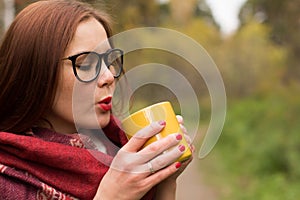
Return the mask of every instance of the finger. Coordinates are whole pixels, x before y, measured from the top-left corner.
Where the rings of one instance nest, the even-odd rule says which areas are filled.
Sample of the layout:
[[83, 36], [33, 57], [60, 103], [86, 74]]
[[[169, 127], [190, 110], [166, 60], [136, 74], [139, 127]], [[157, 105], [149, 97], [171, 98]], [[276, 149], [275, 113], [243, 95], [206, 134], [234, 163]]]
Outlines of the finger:
[[184, 153], [186, 149], [184, 145], [179, 145], [166, 151], [162, 154], [151, 160], [152, 167], [154, 171], [157, 171], [169, 165], [175, 161], [177, 159]]
[[191, 143], [193, 142], [190, 136], [186, 134], [184, 134], [184, 137], [187, 143], [188, 144], [191, 151], [192, 152], [196, 151], [195, 150], [195, 148], [193, 144]]
[[144, 163], [152, 159], [163, 152], [176, 145], [182, 140], [182, 136], [178, 133], [174, 133], [176, 134], [171, 134], [159, 140], [152, 143], [144, 148], [138, 152], [139, 155], [142, 159]]
[[183, 125], [184, 123], [183, 117], [180, 115], [176, 115], [176, 116], [178, 123]]
[[184, 134], [184, 137], [187, 143], [190, 145], [192, 144], [192, 140], [190, 136], [186, 134]]
[[137, 132], [122, 148], [122, 150], [130, 152], [136, 152], [141, 149], [141, 148], [149, 138], [160, 132], [164, 127], [165, 126], [165, 122], [164, 121], [160, 121], [158, 122], [154, 122], [142, 129]]
[[[136, 153], [128, 152], [121, 150], [119, 151], [112, 164], [111, 167], [112, 168], [116, 170], [128, 173], [141, 173], [145, 174], [145, 177], [154, 172], [161, 169], [168, 165], [172, 163], [182, 155], [185, 149], [184, 145], [180, 145], [174, 147], [160, 155], [156, 157], [152, 155], [150, 160], [144, 157], [149, 157], [149, 155], [145, 155], [145, 153], [141, 154]], [[176, 142], [170, 142], [169, 144], [171, 147], [173, 143], [179, 143], [179, 142], [176, 138], [175, 134], [169, 136], [169, 138]], [[161, 142], [163, 139], [156, 142], [154, 143], [161, 143], [161, 145], [165, 145], [164, 142]], [[151, 153], [155, 155], [155, 152]], [[154, 157], [155, 157], [155, 159], [151, 159]], [[163, 138], [166, 139], [168, 138]], [[118, 157], [119, 159], [116, 158]]]
[[190, 158], [186, 160], [182, 162], [181, 163], [181, 168], [185, 169], [192, 161], [193, 159], [193, 155], [189, 157]]
[[178, 169], [176, 173], [177, 173], [179, 177], [180, 173], [182, 173], [192, 161], [193, 159], [192, 155], [189, 159], [183, 162], [182, 161], [179, 169]]
[[180, 129], [182, 132], [182, 133], [187, 134], [187, 130], [184, 125], [180, 124], [179, 123]]
[[147, 179], [145, 179], [146, 185], [150, 185], [152, 186], [156, 185], [173, 174], [178, 171], [178, 170], [181, 165], [179, 162], [176, 162], [171, 165], [159, 171], [158, 171], [150, 176], [147, 177]]
[[190, 143], [189, 149], [190, 147], [191, 152], [194, 153], [195, 151], [195, 146], [191, 144]]

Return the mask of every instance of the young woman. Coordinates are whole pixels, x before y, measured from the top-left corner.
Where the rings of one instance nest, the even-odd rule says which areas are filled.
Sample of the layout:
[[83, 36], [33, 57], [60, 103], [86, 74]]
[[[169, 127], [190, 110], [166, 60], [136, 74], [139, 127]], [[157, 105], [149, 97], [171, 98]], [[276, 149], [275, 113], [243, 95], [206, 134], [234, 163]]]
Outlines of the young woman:
[[[122, 131], [117, 125], [115, 118], [111, 115], [112, 101], [116, 82], [123, 71], [122, 61], [123, 57], [123, 51], [115, 48], [107, 40], [112, 34], [107, 14], [96, 11], [81, 2], [66, 0], [37, 1], [20, 12], [4, 36], [0, 49], [0, 92], [0, 199], [99, 199], [103, 200], [122, 199], [161, 199], [168, 200], [175, 199], [176, 187], [176, 179], [192, 159], [183, 163], [174, 161], [184, 152], [184, 148], [178, 144], [182, 137], [178, 134], [174, 134], [150, 145], [142, 150], [141, 148], [148, 138], [156, 134], [165, 127], [165, 121], [155, 122], [137, 133], [146, 137], [133, 137], [129, 142]], [[103, 153], [89, 148], [77, 134], [73, 103], [73, 90], [75, 85], [82, 90], [82, 100], [88, 92], [93, 98], [86, 101], [84, 106], [80, 106], [81, 118], [79, 122], [83, 127], [93, 129], [97, 126], [101, 127], [104, 133], [112, 143], [120, 147], [118, 151], [112, 148], [104, 141], [102, 145], [107, 153]], [[172, 147], [177, 147], [163, 155], [160, 153]]]

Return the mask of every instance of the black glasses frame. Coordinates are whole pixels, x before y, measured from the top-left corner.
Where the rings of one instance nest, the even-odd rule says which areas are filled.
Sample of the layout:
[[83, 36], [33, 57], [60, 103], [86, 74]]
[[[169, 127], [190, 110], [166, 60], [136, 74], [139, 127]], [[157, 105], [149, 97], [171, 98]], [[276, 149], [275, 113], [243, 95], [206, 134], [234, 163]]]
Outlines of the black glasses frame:
[[[99, 75], [101, 70], [101, 66], [102, 60], [103, 60], [107, 67], [109, 69], [112, 64], [108, 60], [109, 55], [114, 52], [119, 52], [121, 56], [120, 57], [120, 68], [116, 75], [114, 75], [114, 78], [119, 78], [123, 71], [123, 59], [124, 53], [121, 49], [117, 49], [117, 48], [115, 49], [109, 49], [107, 52], [100, 54], [96, 52], [92, 51], [81, 52], [81, 53], [64, 58], [61, 60], [71, 60], [72, 64], [73, 71], [75, 76], [79, 81], [87, 83], [90, 82], [94, 81]], [[76, 67], [76, 58], [84, 54], [92, 54], [97, 55], [99, 59], [97, 65], [95, 77], [90, 80], [82, 80], [78, 75]]]

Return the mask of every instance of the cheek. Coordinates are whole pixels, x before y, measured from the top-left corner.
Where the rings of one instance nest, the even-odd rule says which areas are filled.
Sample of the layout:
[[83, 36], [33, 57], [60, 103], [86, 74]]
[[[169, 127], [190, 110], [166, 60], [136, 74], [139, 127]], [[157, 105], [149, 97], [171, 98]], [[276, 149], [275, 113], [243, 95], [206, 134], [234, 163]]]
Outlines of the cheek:
[[80, 83], [76, 81], [76, 82], [73, 89], [72, 98], [72, 102], [73, 114], [74, 120], [77, 125], [82, 126], [86, 128], [85, 125], [91, 123], [95, 123], [95, 114], [93, 104], [94, 106], [94, 98], [93, 91], [91, 86]]
[[59, 83], [57, 92], [56, 94], [55, 103], [53, 107], [54, 112], [56, 112], [58, 116], [59, 116], [65, 120], [72, 122], [75, 120], [73, 120], [72, 103], [72, 93], [74, 82], [74, 80], [71, 80], [65, 79]]
[[113, 94], [115, 89], [115, 83], [112, 83], [109, 87], [104, 90], [98, 87], [96, 82], [94, 83], [84, 84], [78, 81], [73, 74], [65, 72], [63, 77], [59, 83], [57, 92], [56, 97], [56, 102], [53, 107], [53, 112], [55, 112], [55, 115], [60, 118], [59, 120], [77, 127], [88, 128], [96, 128], [105, 127], [109, 123], [110, 119], [110, 112], [100, 112], [95, 106], [96, 102], [99, 98], [108, 94]]

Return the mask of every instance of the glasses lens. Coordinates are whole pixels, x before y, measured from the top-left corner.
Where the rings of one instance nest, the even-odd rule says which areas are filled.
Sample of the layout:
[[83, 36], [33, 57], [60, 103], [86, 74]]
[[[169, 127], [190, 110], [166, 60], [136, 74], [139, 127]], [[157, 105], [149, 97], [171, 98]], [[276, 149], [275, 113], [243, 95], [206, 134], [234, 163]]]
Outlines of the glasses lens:
[[80, 79], [84, 81], [88, 81], [92, 80], [96, 77], [99, 72], [100, 65], [98, 64], [99, 62], [98, 56], [96, 54], [92, 53], [88, 53], [86, 54], [82, 54], [76, 58], [76, 68], [77, 74]]
[[122, 71], [123, 63], [123, 52], [121, 50], [117, 49], [114, 49], [107, 54], [106, 63], [109, 69], [114, 76], [115, 77], [119, 77]]

